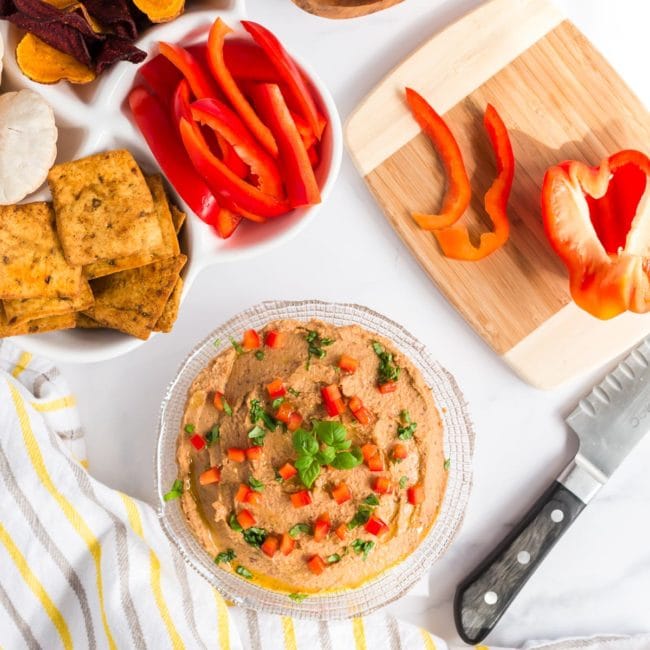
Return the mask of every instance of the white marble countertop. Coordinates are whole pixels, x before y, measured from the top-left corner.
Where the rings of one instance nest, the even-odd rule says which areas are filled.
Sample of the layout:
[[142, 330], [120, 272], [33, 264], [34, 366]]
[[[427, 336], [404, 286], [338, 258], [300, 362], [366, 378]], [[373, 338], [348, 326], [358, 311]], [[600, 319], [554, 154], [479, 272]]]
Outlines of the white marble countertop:
[[[158, 337], [129, 356], [95, 365], [62, 367], [77, 397], [87, 435], [91, 473], [108, 484], [148, 501], [153, 501], [153, 460], [159, 404], [165, 388], [186, 353], [216, 325], [243, 309], [262, 300], [310, 298], [352, 301], [367, 305], [400, 322], [429, 347], [435, 357], [455, 375], [469, 403], [477, 433], [474, 488], [463, 529], [449, 552], [432, 568], [426, 581], [391, 608], [409, 621], [421, 624], [450, 641], [458, 641], [453, 623], [451, 602], [457, 582], [485, 555], [569, 460], [576, 447], [562, 420], [578, 399], [606, 369], [551, 392], [542, 392], [523, 383], [485, 345], [438, 292], [385, 221], [346, 154], [337, 187], [316, 220], [288, 245], [258, 258], [208, 269], [194, 284], [172, 335]], [[646, 439], [569, 531], [527, 586], [488, 640], [495, 645], [512, 645], [535, 639], [594, 634], [650, 632], [650, 539], [650, 439]], [[273, 29], [292, 49], [309, 59], [329, 86], [344, 119], [382, 76], [430, 35], [477, 4], [478, 0], [409, 0], [385, 12], [353, 21], [331, 22], [305, 14], [287, 0], [248, 0], [249, 15]], [[562, 0], [565, 11], [605, 55], [646, 104], [650, 106], [649, 46], [650, 3], [645, 0]]]

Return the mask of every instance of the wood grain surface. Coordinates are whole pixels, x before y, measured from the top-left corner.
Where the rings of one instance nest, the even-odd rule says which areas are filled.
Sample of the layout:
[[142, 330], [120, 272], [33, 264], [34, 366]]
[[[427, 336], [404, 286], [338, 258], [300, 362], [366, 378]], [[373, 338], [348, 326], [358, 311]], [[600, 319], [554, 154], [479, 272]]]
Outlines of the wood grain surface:
[[[579, 313], [571, 303], [566, 272], [547, 242], [542, 228], [539, 201], [541, 185], [546, 168], [568, 158], [594, 163], [622, 148], [647, 148], [650, 141], [650, 118], [645, 108], [597, 51], [573, 25], [566, 21], [554, 25], [556, 14], [541, 1], [493, 0], [429, 41], [417, 54], [418, 68], [410, 61], [397, 68], [362, 104], [348, 122], [346, 135], [351, 154], [389, 221], [434, 282], [484, 340], [531, 383], [551, 387], [618, 354], [650, 330], [649, 316], [616, 319], [605, 323]], [[495, 177], [494, 157], [481, 121], [488, 101], [497, 108], [509, 130], [517, 163], [509, 210], [512, 237], [505, 247], [479, 263], [448, 260], [441, 253], [432, 234], [419, 229], [409, 214], [414, 210], [436, 212], [444, 193], [445, 177], [434, 150], [410, 116], [403, 98], [403, 85], [412, 85], [438, 108], [439, 85], [446, 84], [459, 94], [468, 79], [486, 79], [442, 110], [461, 147], [475, 195], [464, 219], [474, 235], [491, 226], [482, 204], [484, 194]], [[427, 50], [455, 49], [449, 37], [470, 39], [472, 31], [480, 29], [485, 15], [498, 8], [502, 30], [517, 29], [502, 17], [510, 4], [514, 16], [529, 8], [538, 19], [525, 21], [527, 34], [515, 43], [491, 31], [493, 50], [505, 45], [515, 49], [530, 40], [531, 44], [513, 56], [504, 53], [465, 51], [460, 80], [449, 79], [449, 71], [437, 65], [435, 58], [425, 56]], [[418, 134], [404, 141], [404, 134], [374, 143], [371, 131], [376, 128], [370, 112], [382, 96], [400, 91], [400, 119]], [[571, 338], [578, 334], [594, 344], [587, 350]], [[507, 62], [491, 71], [482, 68]], [[542, 33], [535, 39], [535, 23]]]
[[346, 19], [353, 18], [377, 12], [402, 2], [402, 0], [293, 0], [294, 3], [302, 9], [318, 16], [334, 19]]

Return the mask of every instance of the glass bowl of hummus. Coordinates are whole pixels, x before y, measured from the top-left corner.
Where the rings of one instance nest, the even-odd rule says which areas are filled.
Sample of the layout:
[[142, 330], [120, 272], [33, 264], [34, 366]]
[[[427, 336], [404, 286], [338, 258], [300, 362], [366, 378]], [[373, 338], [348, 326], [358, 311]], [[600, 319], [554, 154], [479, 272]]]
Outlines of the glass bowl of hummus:
[[463, 398], [452, 376], [431, 358], [425, 347], [400, 325], [363, 306], [315, 301], [265, 302], [234, 316], [193, 349], [168, 388], [162, 404], [156, 462], [156, 486], [163, 529], [188, 563], [234, 604], [276, 614], [330, 620], [366, 615], [405, 594], [447, 549], [461, 524], [470, 491], [474, 436]]

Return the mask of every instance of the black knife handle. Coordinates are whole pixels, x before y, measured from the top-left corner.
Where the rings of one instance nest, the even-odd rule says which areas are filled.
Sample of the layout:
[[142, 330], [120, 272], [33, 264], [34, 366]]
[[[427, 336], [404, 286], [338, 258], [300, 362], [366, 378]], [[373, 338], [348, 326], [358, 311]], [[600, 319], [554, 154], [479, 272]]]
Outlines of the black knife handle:
[[470, 575], [461, 582], [457, 588], [454, 601], [454, 615], [458, 633], [467, 644], [477, 644], [489, 634], [524, 585], [559, 539], [584, 508], [586, 504], [556, 480], [513, 529]]

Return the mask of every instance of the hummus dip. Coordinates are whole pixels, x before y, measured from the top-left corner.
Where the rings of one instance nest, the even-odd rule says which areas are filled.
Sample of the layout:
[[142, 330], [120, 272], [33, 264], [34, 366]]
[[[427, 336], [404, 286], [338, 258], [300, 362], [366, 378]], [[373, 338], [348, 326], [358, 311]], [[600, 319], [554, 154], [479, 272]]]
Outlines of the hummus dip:
[[219, 354], [194, 380], [188, 398], [177, 446], [179, 479], [176, 484], [190, 529], [221, 568], [267, 588], [286, 592], [297, 600], [310, 593], [354, 588], [385, 571], [414, 551], [433, 524], [442, 503], [446, 482], [442, 424], [431, 393], [418, 370], [388, 341], [357, 326], [336, 327], [319, 321], [303, 322], [284, 320], [269, 323], [261, 332], [247, 331], [242, 342]]

